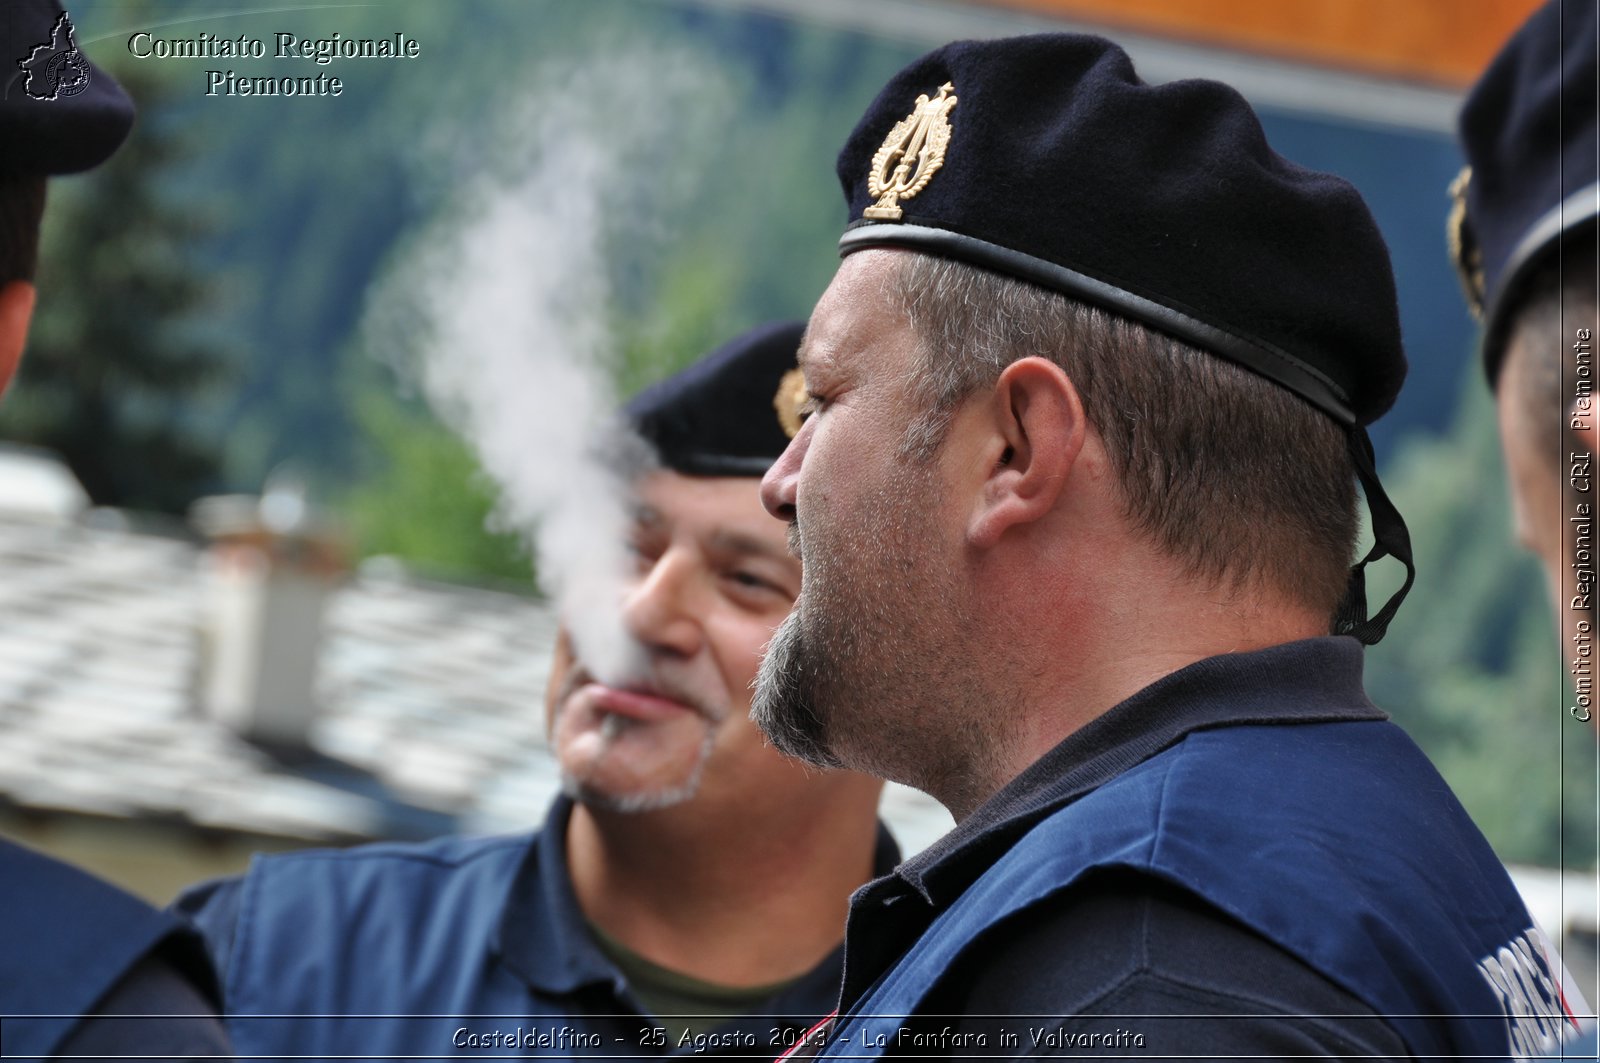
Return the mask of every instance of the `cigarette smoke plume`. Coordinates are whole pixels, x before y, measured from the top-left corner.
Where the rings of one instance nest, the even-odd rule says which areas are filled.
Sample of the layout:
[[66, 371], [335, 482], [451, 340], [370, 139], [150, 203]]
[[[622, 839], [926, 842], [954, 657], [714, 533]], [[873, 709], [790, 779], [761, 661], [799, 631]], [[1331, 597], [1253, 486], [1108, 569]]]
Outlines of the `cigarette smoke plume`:
[[[699, 175], [695, 168], [720, 120], [727, 89], [698, 71], [692, 55], [616, 47], [550, 74], [487, 142], [494, 157], [483, 159], [481, 146], [465, 148], [475, 170], [438, 221], [406, 249], [370, 301], [366, 323], [367, 344], [421, 389], [438, 415], [470, 442], [500, 491], [494, 525], [521, 534], [532, 550], [545, 591], [557, 602], [581, 660], [598, 678], [616, 684], [641, 673], [642, 651], [624, 632], [617, 607], [631, 563], [625, 544], [630, 515], [623, 475], [596, 442], [619, 437], [614, 389], [616, 277], [668, 236], [661, 221]], [[459, 143], [448, 157], [463, 158]]]

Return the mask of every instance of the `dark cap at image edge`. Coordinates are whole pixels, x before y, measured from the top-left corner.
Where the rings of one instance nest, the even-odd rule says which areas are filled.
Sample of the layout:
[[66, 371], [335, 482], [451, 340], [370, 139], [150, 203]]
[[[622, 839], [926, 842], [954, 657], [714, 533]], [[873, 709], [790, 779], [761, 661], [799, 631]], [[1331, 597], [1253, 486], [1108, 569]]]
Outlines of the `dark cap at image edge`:
[[1600, 80], [1600, 17], [1595, 0], [1552, 0], [1537, 10], [1503, 47], [1470, 92], [1460, 117], [1459, 134], [1468, 166], [1450, 189], [1456, 201], [1447, 226], [1450, 250], [1471, 306], [1484, 319], [1482, 355], [1489, 382], [1495, 385], [1504, 356], [1508, 313], [1518, 301], [1521, 283], [1570, 237], [1593, 229], [1600, 214]]
[[81, 172], [103, 163], [121, 145], [134, 121], [134, 104], [111, 75], [89, 61], [78, 48], [75, 28], [56, 0], [4, 0], [0, 5], [0, 180], [44, 177]]

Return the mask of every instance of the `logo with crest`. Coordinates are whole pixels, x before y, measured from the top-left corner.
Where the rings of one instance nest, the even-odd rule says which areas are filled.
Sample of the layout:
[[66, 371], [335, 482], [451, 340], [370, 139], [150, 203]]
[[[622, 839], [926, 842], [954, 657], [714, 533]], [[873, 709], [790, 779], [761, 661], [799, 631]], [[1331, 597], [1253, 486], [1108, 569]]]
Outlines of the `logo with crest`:
[[898, 201], [912, 198], [921, 191], [944, 162], [945, 150], [953, 130], [947, 116], [957, 102], [952, 83], [946, 82], [931, 99], [926, 93], [919, 95], [912, 113], [895, 125], [873, 157], [867, 183], [869, 194], [878, 201], [863, 211], [863, 218], [874, 220], [899, 220], [903, 213]]
[[87, 89], [91, 76], [91, 68], [86, 58], [78, 48], [69, 16], [64, 10], [53, 26], [50, 39], [33, 47], [28, 56], [18, 60], [18, 65], [25, 75], [23, 86], [28, 98], [44, 101], [52, 101], [77, 95]]

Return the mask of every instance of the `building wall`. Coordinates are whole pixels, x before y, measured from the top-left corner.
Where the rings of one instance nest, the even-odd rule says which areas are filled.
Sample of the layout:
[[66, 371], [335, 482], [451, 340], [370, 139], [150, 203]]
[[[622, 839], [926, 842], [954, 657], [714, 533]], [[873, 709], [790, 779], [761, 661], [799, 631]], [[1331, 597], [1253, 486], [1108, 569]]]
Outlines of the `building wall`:
[[1540, 0], [1222, 0], [988, 0], [995, 5], [1027, 11], [1374, 74], [1462, 87], [1472, 82], [1508, 35], [1539, 5]]

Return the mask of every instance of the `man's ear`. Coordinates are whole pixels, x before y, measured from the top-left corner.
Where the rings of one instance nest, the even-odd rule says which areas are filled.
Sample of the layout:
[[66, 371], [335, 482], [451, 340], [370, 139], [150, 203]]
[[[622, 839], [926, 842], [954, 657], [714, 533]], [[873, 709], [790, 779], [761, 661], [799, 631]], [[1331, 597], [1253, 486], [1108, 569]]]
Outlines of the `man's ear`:
[[1085, 443], [1087, 428], [1081, 400], [1074, 384], [1060, 367], [1041, 357], [1028, 357], [1013, 363], [1002, 372], [991, 398], [992, 466], [987, 474], [968, 528], [968, 539], [975, 547], [986, 548], [997, 544], [1009, 529], [1043, 519], [1054, 509]]
[[4, 391], [15, 373], [25, 344], [35, 300], [35, 288], [29, 281], [15, 280], [0, 286], [0, 392]]

